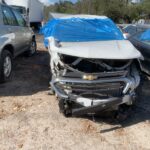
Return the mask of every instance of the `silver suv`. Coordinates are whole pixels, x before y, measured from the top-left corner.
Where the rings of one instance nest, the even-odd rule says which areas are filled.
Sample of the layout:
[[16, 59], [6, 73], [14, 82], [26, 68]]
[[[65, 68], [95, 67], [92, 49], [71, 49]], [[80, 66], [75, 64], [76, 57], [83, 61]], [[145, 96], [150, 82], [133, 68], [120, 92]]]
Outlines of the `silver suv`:
[[10, 78], [12, 70], [12, 62], [15, 57], [24, 52], [31, 56], [32, 55], [36, 52], [36, 41], [35, 36], [31, 28], [27, 26], [25, 21], [19, 12], [18, 12], [12, 8], [4, 4], [0, 3], [0, 82], [4, 82], [6, 81]]

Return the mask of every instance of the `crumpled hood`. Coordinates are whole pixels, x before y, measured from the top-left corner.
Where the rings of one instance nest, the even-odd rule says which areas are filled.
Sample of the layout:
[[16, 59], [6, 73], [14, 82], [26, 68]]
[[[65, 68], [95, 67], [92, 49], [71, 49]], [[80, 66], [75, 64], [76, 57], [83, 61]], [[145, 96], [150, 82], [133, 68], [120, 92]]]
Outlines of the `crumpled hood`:
[[84, 58], [103, 59], [133, 59], [142, 58], [142, 56], [140, 52], [127, 40], [121, 40], [103, 41], [85, 42], [63, 42], [58, 46], [57, 42], [55, 41], [53, 37], [50, 37], [49, 40], [49, 45], [50, 51], [59, 53], [67, 55], [79, 57]]

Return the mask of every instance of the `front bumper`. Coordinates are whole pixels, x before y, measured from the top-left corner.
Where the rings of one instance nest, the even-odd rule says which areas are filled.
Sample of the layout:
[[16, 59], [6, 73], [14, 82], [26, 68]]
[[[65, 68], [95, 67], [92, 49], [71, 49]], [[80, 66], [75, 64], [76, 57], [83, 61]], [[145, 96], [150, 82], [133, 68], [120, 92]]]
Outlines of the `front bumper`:
[[[133, 101], [135, 101], [135, 90], [138, 86], [140, 82], [140, 77], [137, 75], [138, 76], [127, 78], [128, 77], [106, 78], [90, 81], [85, 80], [81, 79], [71, 78], [63, 78], [61, 77], [57, 78], [53, 77], [51, 83], [51, 87], [55, 92], [57, 96], [61, 99], [65, 99], [66, 100], [71, 101], [81, 106], [81, 107], [73, 109], [72, 110], [72, 114], [76, 116], [77, 115], [81, 115], [90, 113], [94, 113], [102, 111], [109, 109], [116, 109], [119, 105], [123, 104], [132, 105]], [[77, 86], [81, 91], [81, 93], [82, 93], [87, 90], [87, 93], [92, 93], [93, 97], [85, 97], [81, 94], [75, 94], [71, 89], [70, 92], [66, 92], [62, 87], [57, 85], [58, 83], [62, 85], [78, 85], [79, 84], [84, 86], [82, 88]], [[101, 93], [99, 92], [107, 93], [108, 97], [103, 97], [103, 99], [100, 95], [100, 98], [94, 97], [95, 95]], [[87, 85], [90, 85], [91, 88], [86, 89]], [[113, 95], [116, 90], [118, 94]], [[95, 90], [94, 86], [97, 86]]]
[[120, 105], [125, 103], [128, 104], [132, 104], [132, 103], [135, 98], [135, 96], [133, 95], [125, 95], [124, 97], [116, 98], [118, 97], [114, 98], [110, 98], [103, 101], [99, 100], [99, 102], [97, 102], [97, 100], [95, 105], [93, 101], [93, 104], [91, 106], [87, 106], [79, 108], [72, 109], [72, 115], [76, 116], [80, 115], [91, 114], [95, 114], [97, 112], [107, 111], [108, 110], [113, 109], [113, 110]]

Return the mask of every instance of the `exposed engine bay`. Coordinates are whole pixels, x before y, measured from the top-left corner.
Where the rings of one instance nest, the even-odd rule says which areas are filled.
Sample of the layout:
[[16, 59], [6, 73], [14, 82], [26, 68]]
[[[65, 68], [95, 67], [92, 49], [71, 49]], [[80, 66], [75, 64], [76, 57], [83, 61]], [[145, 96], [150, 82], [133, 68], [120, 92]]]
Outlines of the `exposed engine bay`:
[[87, 59], [79, 58], [71, 56], [64, 55], [60, 55], [60, 59], [64, 64], [68, 65], [73, 68], [79, 71], [86, 73], [95, 73], [109, 71], [117, 71], [126, 69], [131, 65], [132, 61], [133, 60], [105, 60], [101, 59], [103, 60], [95, 59]]

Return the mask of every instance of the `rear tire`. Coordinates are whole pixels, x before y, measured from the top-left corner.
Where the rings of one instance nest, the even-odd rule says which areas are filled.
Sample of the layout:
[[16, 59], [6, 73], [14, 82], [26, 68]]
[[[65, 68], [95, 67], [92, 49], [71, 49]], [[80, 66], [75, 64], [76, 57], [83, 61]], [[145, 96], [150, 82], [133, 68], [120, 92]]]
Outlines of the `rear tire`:
[[13, 62], [12, 55], [8, 50], [3, 50], [3, 51], [0, 57], [0, 83], [3, 83], [9, 80], [11, 76], [12, 72], [12, 66]]
[[26, 52], [26, 55], [29, 57], [33, 56], [37, 51], [37, 44], [35, 39], [33, 39], [31, 43], [29, 51]]

